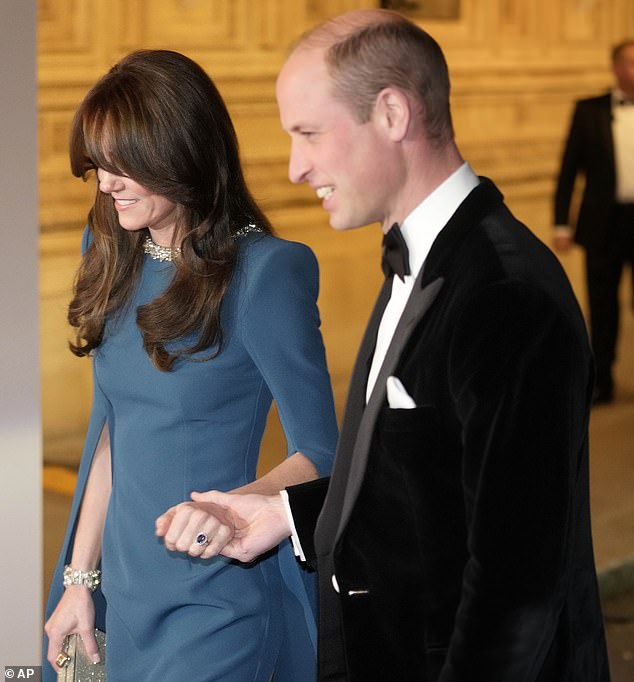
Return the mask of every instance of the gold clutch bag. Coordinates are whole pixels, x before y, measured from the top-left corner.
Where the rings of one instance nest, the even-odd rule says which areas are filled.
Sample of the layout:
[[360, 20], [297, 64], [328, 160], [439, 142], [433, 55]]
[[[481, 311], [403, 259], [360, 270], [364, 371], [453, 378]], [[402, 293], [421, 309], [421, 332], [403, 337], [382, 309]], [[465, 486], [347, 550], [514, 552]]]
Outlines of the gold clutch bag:
[[106, 651], [105, 632], [96, 629], [95, 634], [101, 659], [100, 663], [94, 664], [87, 655], [82, 641], [80, 636], [76, 634], [69, 635], [65, 638], [64, 647], [64, 651], [70, 658], [68, 664], [58, 672], [58, 682], [106, 682], [106, 668], [105, 663]]

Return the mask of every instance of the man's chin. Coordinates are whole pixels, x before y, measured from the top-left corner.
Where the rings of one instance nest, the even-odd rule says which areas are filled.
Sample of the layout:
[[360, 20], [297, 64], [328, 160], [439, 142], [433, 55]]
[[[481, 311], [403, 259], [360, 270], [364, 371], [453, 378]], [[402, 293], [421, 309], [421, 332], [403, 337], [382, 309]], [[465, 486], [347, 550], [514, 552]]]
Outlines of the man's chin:
[[329, 220], [330, 226], [336, 231], [345, 231], [355, 229], [363, 226], [367, 223], [360, 223], [355, 221], [343, 219], [332, 213], [331, 212]]

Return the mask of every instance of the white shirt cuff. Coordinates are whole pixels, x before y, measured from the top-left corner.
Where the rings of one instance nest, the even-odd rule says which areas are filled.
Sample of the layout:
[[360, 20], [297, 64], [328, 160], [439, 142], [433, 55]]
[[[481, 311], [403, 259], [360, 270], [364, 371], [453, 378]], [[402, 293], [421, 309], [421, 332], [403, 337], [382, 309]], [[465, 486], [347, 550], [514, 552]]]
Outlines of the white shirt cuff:
[[306, 560], [295, 526], [290, 505], [288, 494], [286, 490], [281, 490], [280, 493], [285, 511], [291, 530], [291, 539], [295, 556], [299, 558], [300, 560], [305, 562]]
[[569, 225], [559, 224], [554, 226], [555, 233], [562, 236], [573, 236], [573, 231]]

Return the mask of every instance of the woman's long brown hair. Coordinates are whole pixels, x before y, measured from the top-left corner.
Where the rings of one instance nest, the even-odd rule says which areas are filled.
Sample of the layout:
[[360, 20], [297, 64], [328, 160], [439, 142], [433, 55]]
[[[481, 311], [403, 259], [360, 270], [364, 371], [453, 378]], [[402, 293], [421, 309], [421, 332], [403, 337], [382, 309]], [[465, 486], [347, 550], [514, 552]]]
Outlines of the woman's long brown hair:
[[[201, 67], [184, 55], [168, 50], [143, 50], [128, 55], [103, 76], [86, 96], [75, 115], [70, 136], [70, 156], [73, 175], [85, 178], [97, 168], [131, 178], [152, 192], [164, 196], [177, 205], [177, 217], [172, 246], [181, 247], [172, 282], [158, 298], [137, 309], [137, 323], [142, 333], [145, 350], [158, 368], [167, 372], [178, 358], [207, 350], [209, 358], [218, 353], [223, 342], [219, 311], [236, 264], [235, 233], [251, 222], [266, 232], [271, 232], [270, 224], [256, 204], [247, 187], [240, 164], [237, 137], [225, 105], [215, 85]], [[103, 340], [106, 321], [121, 311], [132, 298], [144, 257], [142, 245], [148, 230], [129, 232], [120, 227], [112, 198], [98, 190], [88, 219], [93, 239], [82, 260], [75, 279], [74, 294], [67, 316], [77, 335], [70, 349], [79, 356], [90, 354]], [[184, 341], [193, 337], [195, 341], [188, 346]]]

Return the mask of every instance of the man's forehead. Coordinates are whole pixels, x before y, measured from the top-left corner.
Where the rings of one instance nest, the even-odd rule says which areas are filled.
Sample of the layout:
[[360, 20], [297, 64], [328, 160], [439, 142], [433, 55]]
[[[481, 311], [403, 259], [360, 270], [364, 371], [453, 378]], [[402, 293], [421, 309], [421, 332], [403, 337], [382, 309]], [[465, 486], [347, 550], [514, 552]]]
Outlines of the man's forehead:
[[319, 49], [306, 49], [298, 48], [288, 57], [279, 75], [278, 80], [291, 80], [296, 79], [299, 81], [305, 80], [308, 75], [312, 78], [319, 77], [328, 77], [328, 73], [326, 65], [324, 51]]
[[331, 80], [322, 56], [314, 54], [292, 54], [283, 67], [277, 79], [276, 92], [279, 103], [298, 106], [327, 98], [330, 92]]

